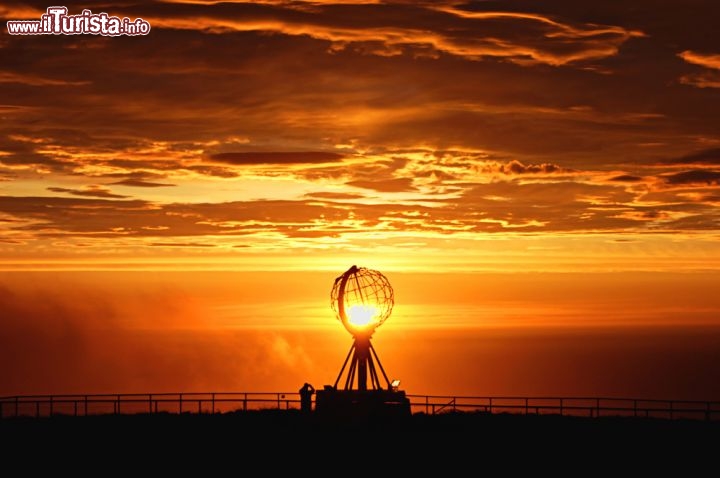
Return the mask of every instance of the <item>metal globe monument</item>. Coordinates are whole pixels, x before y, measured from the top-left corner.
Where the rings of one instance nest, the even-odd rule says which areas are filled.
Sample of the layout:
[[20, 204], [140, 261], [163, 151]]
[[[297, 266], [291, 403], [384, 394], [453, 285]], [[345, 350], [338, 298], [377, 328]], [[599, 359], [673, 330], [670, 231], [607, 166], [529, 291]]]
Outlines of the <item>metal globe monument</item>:
[[[330, 305], [336, 317], [354, 338], [353, 342], [333, 386], [326, 385], [323, 390], [318, 390], [316, 396], [316, 412], [323, 413], [355, 415], [379, 414], [410, 415], [410, 405], [404, 391], [399, 390], [399, 380], [390, 381], [371, 342], [371, 338], [377, 328], [390, 317], [395, 301], [393, 289], [388, 279], [378, 271], [354, 265], [335, 279], [330, 295], [331, 301]], [[337, 387], [342, 383], [342, 388]]]
[[337, 317], [349, 332], [355, 336], [372, 333], [390, 317], [394, 304], [394, 292], [387, 278], [381, 272], [361, 267], [353, 266], [335, 280], [331, 293], [331, 306]]

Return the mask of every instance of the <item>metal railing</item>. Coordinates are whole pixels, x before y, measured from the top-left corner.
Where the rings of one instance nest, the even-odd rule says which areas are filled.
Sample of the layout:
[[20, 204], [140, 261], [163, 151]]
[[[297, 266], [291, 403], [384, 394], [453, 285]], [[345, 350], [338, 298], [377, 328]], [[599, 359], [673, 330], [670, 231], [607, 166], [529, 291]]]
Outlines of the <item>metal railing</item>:
[[533, 414], [538, 415], [551, 414], [565, 416], [607, 417], [614, 416], [678, 419], [720, 420], [720, 401], [669, 400], [599, 397], [515, 397], [505, 396], [483, 397], [461, 396], [435, 396], [409, 395], [412, 412], [423, 412], [427, 414], [434, 414], [452, 411], [475, 411], [493, 413]]
[[[173, 413], [180, 414], [187, 413], [206, 414], [268, 409], [300, 409], [299, 393], [257, 392], [208, 392], [201, 393], [99, 394], [77, 395], [29, 395], [0, 397], [0, 418], [28, 416], [39, 417], [58, 415], [80, 416], [106, 414]], [[599, 417], [615, 416], [665, 418], [671, 419], [720, 420], [720, 401], [665, 400], [598, 397], [536, 397], [408, 395], [412, 413], [438, 414], [452, 412], [475, 412], [524, 414]]]
[[106, 414], [169, 413], [218, 413], [266, 409], [286, 409], [299, 408], [299, 400], [296, 393], [252, 392], [211, 392], [207, 393], [96, 394], [80, 395], [32, 395], [0, 397], [0, 418], [26, 416], [37, 417], [59, 415], [69, 415], [76, 416]]

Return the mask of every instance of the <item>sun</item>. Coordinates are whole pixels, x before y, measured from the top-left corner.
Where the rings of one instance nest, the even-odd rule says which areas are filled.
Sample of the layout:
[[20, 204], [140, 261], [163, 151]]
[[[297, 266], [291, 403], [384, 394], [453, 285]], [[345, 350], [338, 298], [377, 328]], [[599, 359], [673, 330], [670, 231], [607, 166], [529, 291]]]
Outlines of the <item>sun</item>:
[[348, 323], [355, 328], [360, 329], [376, 326], [379, 321], [379, 311], [374, 305], [362, 304], [354, 304], [347, 308], [346, 311], [348, 318]]
[[356, 266], [353, 266], [343, 274], [336, 278], [331, 293], [331, 306], [337, 317], [352, 335], [359, 334], [369, 336], [390, 316], [394, 302], [394, 294], [389, 282], [385, 276], [378, 271]]

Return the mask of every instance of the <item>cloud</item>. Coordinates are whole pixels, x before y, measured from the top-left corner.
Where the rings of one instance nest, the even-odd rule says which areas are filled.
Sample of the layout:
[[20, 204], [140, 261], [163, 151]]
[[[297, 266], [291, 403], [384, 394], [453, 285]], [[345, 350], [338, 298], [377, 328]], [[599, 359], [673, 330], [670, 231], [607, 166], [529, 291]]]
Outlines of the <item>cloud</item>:
[[[718, 117], [713, 105], [715, 91], [683, 87], [676, 79], [687, 73], [717, 73], [711, 51], [712, 15], [696, 15], [681, 6], [668, 7], [675, 22], [669, 26], [647, 2], [632, 8], [616, 4], [572, 5], [568, 2], [522, 4], [491, 1], [465, 5], [455, 2], [397, 2], [375, 5], [277, 2], [258, 5], [245, 2], [108, 3], [117, 14], [150, 19], [155, 33], [128, 43], [86, 35], [34, 38], [2, 37], [3, 78], [0, 132], [0, 167], [3, 195], [0, 206], [14, 222], [3, 222], [3, 232], [26, 245], [12, 250], [32, 257], [37, 249], [60, 250], [48, 244], [83, 243], [94, 253], [106, 246], [143, 249], [151, 244], [220, 244], [203, 252], [227, 252], [233, 242], [264, 250], [290, 250], [294, 247], [360, 247], [369, 235], [404, 236], [405, 243], [423, 242], [429, 237], [467, 238], [476, 233], [518, 231], [537, 233], [640, 230], [648, 224], [670, 232], [677, 223], [632, 213], [646, 222], [616, 217], [618, 210], [641, 211], [650, 201], [699, 217], [685, 224], [712, 223], [712, 214], [702, 199], [712, 197], [706, 174], [662, 176], [717, 165]], [[155, 246], [150, 254], [170, 253]], [[679, 58], [677, 44], [688, 53]], [[60, 197], [48, 197], [48, 186]], [[29, 57], [49, 60], [27, 63]], [[20, 12], [6, 6], [8, 15]]]
[[328, 163], [337, 162], [343, 159], [344, 155], [336, 153], [326, 152], [224, 152], [210, 155], [208, 159], [212, 161], [236, 165], [254, 165], [273, 164], [277, 165], [288, 164], [307, 164]]
[[644, 179], [640, 176], [631, 175], [627, 174], [626, 174], [615, 176], [611, 178], [610, 177], [610, 181], [621, 182], [639, 182], [643, 180]]
[[204, 175], [216, 177], [221, 178], [231, 178], [238, 177], [239, 173], [229, 168], [201, 165], [192, 165], [182, 168], [184, 169], [198, 173]]
[[689, 63], [712, 69], [720, 70], [720, 54], [708, 54], [685, 50], [677, 55]]
[[371, 180], [356, 180], [347, 182], [348, 185], [380, 192], [410, 192], [418, 190], [413, 184], [413, 178], [395, 178], [393, 179]]
[[14, 217], [20, 217], [26, 220], [15, 228], [24, 232], [34, 231], [41, 237], [168, 237], [253, 235], [263, 232], [283, 233], [289, 236], [302, 232], [302, 228], [322, 227], [324, 216], [326, 221], [347, 218], [347, 212], [320, 205], [313, 201], [254, 201], [198, 204], [186, 203], [157, 204], [135, 200], [86, 199], [54, 197], [14, 197], [0, 196], [0, 211]]
[[510, 175], [535, 174], [548, 174], [569, 172], [567, 170], [555, 164], [550, 163], [534, 164], [530, 164], [526, 165], [517, 160], [513, 160], [506, 163], [496, 163], [490, 167], [491, 170], [497, 168], [498, 172]]
[[[16, 134], [10, 134], [6, 131], [4, 136], [0, 134], [0, 152], [4, 153], [0, 158], [0, 163], [8, 166], [29, 168], [32, 164], [40, 167], [40, 169], [59, 172], [68, 172], [71, 168], [73, 164], [65, 158], [57, 158], [43, 149], [45, 142], [44, 138], [37, 138]], [[37, 110], [31, 109], [31, 115], [37, 114]]]
[[716, 185], [720, 185], [720, 171], [710, 170], [691, 170], [665, 175], [663, 177], [667, 184], [674, 185], [690, 185], [695, 184]]
[[711, 73], [703, 73], [697, 74], [683, 75], [680, 79], [680, 83], [701, 88], [720, 88], [720, 74], [713, 72]]
[[[181, 177], [237, 178], [232, 166], [245, 164], [242, 157], [210, 157], [243, 149], [262, 151], [331, 151], [337, 144], [351, 145], [347, 157], [421, 145], [437, 149], [456, 147], [497, 152], [526, 164], [569, 164], [577, 154], [603, 150], [611, 160], [629, 144], [656, 141], [657, 124], [635, 117], [632, 128], [619, 128], [633, 113], [642, 115], [651, 103], [672, 123], [686, 116], [675, 110], [692, 107], [683, 97], [670, 109], [648, 97], [647, 81], [630, 76], [621, 99], [612, 94], [611, 75], [583, 74], [574, 69], [591, 65], [625, 71], [620, 53], [592, 60], [570, 61], [574, 68], [545, 68], [541, 56], [547, 54], [552, 62], [566, 61], [565, 56], [599, 48], [596, 43], [623, 38], [624, 18], [603, 15], [621, 31], [559, 13], [505, 12], [497, 3], [485, 3], [473, 11], [440, 11], [429, 5], [317, 5], [300, 12], [292, 4], [262, 5], [218, 3], [203, 5], [151, 4], [117, 6], [118, 15], [163, 17], [187, 22], [187, 29], [166, 29], [142, 39], [157, 54], [147, 55], [139, 42], [121, 44], [81, 35], [30, 44], [22, 38], [8, 39], [4, 69], [16, 75], [30, 75], [72, 83], [91, 81], [73, 86], [40, 87], [21, 83], [7, 83], [6, 98], [21, 99], [4, 131], [44, 140], [44, 144], [27, 144], [29, 151], [12, 155], [7, 161], [20, 165], [38, 164], [42, 170], [98, 178], [143, 169], [149, 173], [178, 171]], [[200, 26], [209, 18], [244, 23], [273, 19], [281, 26], [274, 30], [215, 30], [210, 35], [189, 25], [196, 21]], [[492, 43], [496, 56], [472, 56], [472, 45], [451, 54], [432, 46], [435, 38], [451, 37], [457, 44]], [[330, 41], [310, 34], [283, 34], [283, 24], [302, 24], [331, 36], [334, 31], [352, 31], [357, 39]], [[54, 55], [55, 61], [31, 65], [18, 61], [29, 47], [39, 57]], [[372, 49], [363, 36], [394, 32], [387, 41], [374, 41]], [[668, 141], [680, 141], [667, 125]], [[258, 169], [275, 163], [253, 160]], [[171, 174], [168, 182], [179, 183], [183, 179]], [[388, 57], [379, 55], [381, 51], [403, 53]], [[98, 65], [110, 54], [114, 63]], [[81, 110], [84, 114], [68, 115], [62, 112]]]
[[153, 242], [148, 245], [158, 247], [216, 247], [216, 244], [200, 243], [184, 242], [186, 243], [180, 242]]
[[689, 50], [685, 50], [677, 55], [688, 63], [702, 67], [711, 71], [707, 71], [700, 73], [683, 75], [680, 79], [681, 83], [703, 88], [720, 88], [720, 58], [720, 54], [710, 54], [697, 52]]
[[0, 83], [19, 83], [34, 86], [81, 86], [90, 84], [90, 81], [71, 81], [59, 79], [45, 78], [32, 75], [24, 75], [11, 72], [5, 71], [0, 73]]
[[720, 165], [720, 148], [711, 148], [681, 156], [676, 158], [672, 158], [665, 161], [661, 164], [676, 164], [691, 165], [695, 164], [700, 165]]
[[98, 185], [91, 185], [81, 189], [74, 189], [58, 187], [47, 187], [47, 190], [54, 192], [71, 194], [76, 196], [101, 198], [116, 199], [122, 199], [130, 197], [113, 193], [108, 188]]
[[406, 54], [410, 56], [433, 58], [442, 53], [474, 60], [494, 57], [522, 64], [540, 63], [558, 66], [579, 61], [609, 57], [617, 54], [619, 46], [632, 37], [643, 36], [641, 32], [617, 26], [602, 26], [590, 24], [569, 24], [538, 14], [517, 13], [502, 11], [473, 12], [451, 7], [445, 7], [402, 4], [358, 5], [341, 5], [319, 4], [310, 10], [277, 5], [224, 4], [223, 6], [187, 5], [173, 10], [158, 8], [141, 15], [156, 28], [187, 29], [207, 31], [215, 34], [230, 32], [270, 32], [291, 36], [305, 36], [318, 40], [331, 42], [333, 51], [352, 49], [367, 54], [390, 57]]
[[716, 206], [720, 203], [720, 194], [714, 193], [709, 193], [704, 190], [698, 191], [685, 191], [677, 193], [678, 197], [682, 198], [682, 200], [696, 202]]
[[131, 179], [129, 178], [115, 182], [110, 184], [115, 185], [120, 185], [132, 187], [138, 187], [151, 188], [176, 186], [175, 184], [161, 183], [146, 181], [139, 179]]
[[305, 197], [309, 198], [318, 199], [324, 199], [345, 200], [360, 199], [366, 197], [361, 194], [350, 193], [334, 192], [314, 192], [305, 194]]
[[[714, 203], [713, 192], [692, 187], [718, 183], [719, 174], [658, 176], [665, 185], [684, 186], [682, 190], [654, 187], [635, 191], [627, 181], [608, 181], [600, 175], [594, 182], [587, 173], [578, 173], [577, 179], [572, 175], [548, 175], [544, 176], [508, 175], [486, 178], [487, 182], [455, 182], [454, 190], [442, 197], [436, 197], [424, 184], [418, 187], [410, 177], [379, 180], [356, 180], [353, 185], [382, 193], [412, 192], [415, 199], [401, 202], [374, 197], [371, 203], [349, 202], [358, 195], [309, 193], [296, 200], [252, 200], [215, 203], [163, 203], [134, 200], [46, 197], [0, 197], [0, 212], [10, 219], [3, 227], [8, 236], [40, 245], [44, 239], [91, 239], [101, 248], [104, 240], [129, 241], [132, 248], [202, 248], [226, 251], [243, 238], [242, 245], [256, 249], [306, 247], [311, 244], [326, 244], [326, 238], [341, 238], [337, 246], [367, 244], [369, 233], [392, 239], [467, 238], [468, 234], [510, 231], [563, 232], [628, 232], [649, 226], [659, 231], [675, 231], [680, 224], [697, 229], [710, 229], [716, 220], [713, 210], [705, 207]], [[683, 218], [690, 215], [694, 216], [693, 222]]]

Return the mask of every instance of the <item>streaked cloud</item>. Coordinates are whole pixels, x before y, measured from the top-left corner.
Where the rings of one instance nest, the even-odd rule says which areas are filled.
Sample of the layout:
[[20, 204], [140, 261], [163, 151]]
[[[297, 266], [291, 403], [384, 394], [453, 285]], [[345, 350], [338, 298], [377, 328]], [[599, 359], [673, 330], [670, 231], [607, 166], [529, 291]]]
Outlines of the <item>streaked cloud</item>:
[[675, 158], [671, 158], [662, 162], [665, 164], [692, 165], [720, 165], [720, 148], [711, 148], [688, 154]]
[[677, 184], [691, 184], [720, 185], [720, 171], [716, 170], [689, 170], [664, 176], [666, 181], [670, 184], [676, 185]]
[[720, 58], [720, 54], [708, 54], [687, 50], [680, 53], [678, 56], [688, 63], [703, 67], [705, 71], [683, 75], [680, 79], [681, 83], [703, 88], [720, 88]]
[[720, 54], [706, 54], [687, 50], [680, 53], [679, 56], [684, 60], [689, 63], [702, 66], [708, 68], [713, 69], [720, 70]]
[[134, 187], [141, 187], [150, 188], [163, 187], [167, 187], [176, 186], [173, 184], [161, 183], [141, 180], [139, 179], [125, 179], [110, 184], [118, 185]]
[[251, 5], [247, 3], [217, 4], [210, 8], [202, 4], [182, 4], [182, 8], [168, 9], [157, 8], [143, 15], [154, 27], [199, 30], [217, 33], [232, 31], [245, 32], [271, 32], [294, 36], [308, 36], [315, 39], [331, 42], [333, 52], [350, 48], [362, 53], [389, 57], [405, 54], [422, 57], [433, 57], [441, 53], [477, 60], [489, 57], [505, 59], [519, 64], [536, 63], [562, 65], [577, 61], [614, 56], [624, 41], [644, 33], [615, 26], [603, 26], [587, 24], [566, 24], [539, 14], [525, 14], [502, 11], [476, 12], [424, 4], [337, 4], [329, 2], [315, 5], [312, 9], [303, 9], [284, 3]]
[[0, 83], [17, 83], [35, 86], [79, 86], [88, 84], [90, 82], [84, 81], [71, 81], [48, 78], [44, 78], [31, 75], [22, 75], [11, 72], [4, 72], [0, 71]]
[[360, 199], [365, 197], [364, 195], [360, 194], [340, 192], [315, 192], [304, 195], [309, 198], [322, 199], [346, 200], [355, 199]]
[[380, 192], [403, 192], [414, 191], [413, 180], [410, 178], [393, 178], [395, 179], [375, 180], [359, 180], [349, 181], [347, 184], [351, 186], [355, 186], [361, 188], [374, 190]]
[[326, 163], [337, 162], [343, 158], [342, 154], [327, 152], [225, 152], [210, 155], [208, 159], [215, 162], [225, 163], [235, 165], [290, 164], [303, 164]]
[[623, 174], [621, 175], [615, 176], [610, 179], [611, 181], [626, 182], [637, 182], [642, 180], [643, 178], [639, 176], [630, 175], [628, 174]]
[[77, 196], [89, 197], [122, 199], [129, 197], [113, 193], [112, 194], [111, 190], [105, 187], [97, 185], [93, 185], [80, 189], [73, 189], [58, 187], [48, 187], [47, 190], [58, 193], [66, 193]]
[[[702, 236], [706, 248], [717, 225], [720, 111], [713, 107], [717, 90], [692, 86], [714, 86], [718, 69], [717, 47], [709, 41], [716, 6], [707, 4], [702, 15], [674, 6], [672, 27], [644, 0], [631, 8], [620, 5], [531, 4], [515, 1], [458, 2], [113, 2], [102, 6], [108, 13], [151, 21], [151, 35], [122, 40], [90, 36], [2, 37], [0, 55], [0, 202], [1, 258], [75, 254], [158, 255], [282, 254], [293, 250], [308, 254], [387, 249], [390, 258], [404, 251], [446, 255], [458, 243], [467, 244], [547, 238], [592, 238], [599, 234], [624, 235], [601, 243], [636, 244], [648, 233]], [[47, 6], [11, 2], [0, 10], [3, 19], [38, 18]]]

